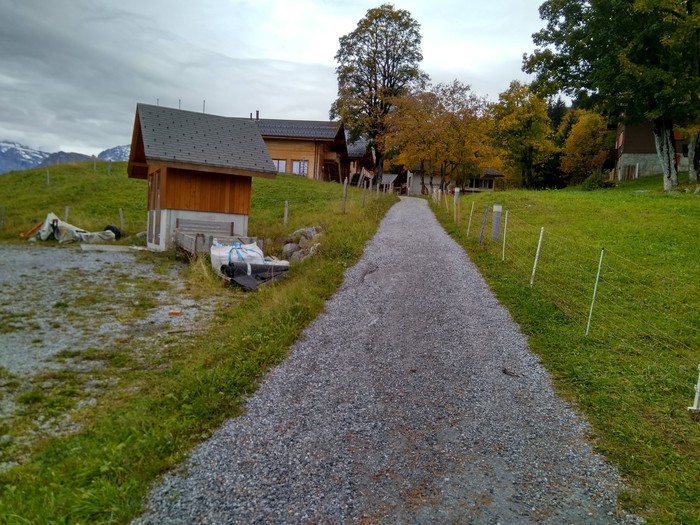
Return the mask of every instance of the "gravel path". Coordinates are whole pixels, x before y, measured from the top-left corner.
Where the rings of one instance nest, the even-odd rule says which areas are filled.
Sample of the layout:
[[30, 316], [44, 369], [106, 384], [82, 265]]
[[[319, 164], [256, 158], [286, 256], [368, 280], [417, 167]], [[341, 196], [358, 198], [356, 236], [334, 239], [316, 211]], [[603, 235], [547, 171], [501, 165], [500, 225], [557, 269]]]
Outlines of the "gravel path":
[[[0, 245], [0, 367], [17, 376], [24, 377], [45, 368], [60, 368], [59, 364], [50, 360], [64, 350], [83, 350], [87, 348], [107, 348], [119, 337], [128, 332], [132, 337], [144, 331], [153, 331], [164, 326], [178, 327], [190, 322], [200, 311], [196, 303], [182, 295], [182, 279], [180, 274], [185, 264], [175, 264], [167, 274], [156, 274], [153, 262], [139, 261], [135, 252], [105, 251], [82, 251], [78, 245], [57, 245], [54, 241], [45, 244]], [[151, 293], [158, 303], [144, 319], [126, 325], [117, 319], [122, 310], [138, 299], [139, 287], [132, 284], [138, 278], [164, 282], [163, 291]], [[175, 318], [167, 314], [171, 308], [180, 308], [183, 314]]]
[[460, 247], [444, 232], [423, 200], [404, 197], [388, 214], [357, 265], [347, 271], [344, 284], [292, 349], [289, 358], [272, 372], [248, 404], [244, 416], [227, 421], [211, 439], [199, 446], [177, 472], [167, 475], [148, 498], [148, 511], [133, 524], [238, 523], [417, 523], [513, 524], [522, 523], [578, 524], [634, 521], [616, 513], [616, 493], [621, 487], [617, 472], [593, 452], [585, 437], [586, 425], [553, 391], [548, 375], [528, 348], [526, 339]]

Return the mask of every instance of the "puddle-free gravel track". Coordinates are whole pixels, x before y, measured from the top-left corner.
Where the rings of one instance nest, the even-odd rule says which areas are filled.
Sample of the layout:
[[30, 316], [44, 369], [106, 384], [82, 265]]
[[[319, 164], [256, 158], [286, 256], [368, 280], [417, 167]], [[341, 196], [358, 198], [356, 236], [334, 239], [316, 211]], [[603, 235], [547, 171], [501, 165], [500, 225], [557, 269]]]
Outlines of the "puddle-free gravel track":
[[134, 524], [333, 523], [597, 524], [636, 521], [618, 510], [617, 493], [622, 487], [617, 471], [597, 455], [587, 440], [587, 425], [575, 411], [555, 394], [548, 374], [528, 347], [528, 340], [498, 302], [462, 249], [441, 228], [424, 200], [404, 197], [388, 213], [358, 264], [348, 270], [343, 285], [290, 351], [289, 357], [268, 375], [258, 391], [247, 402], [245, 415], [226, 422], [212, 437], [194, 450], [189, 460], [159, 482], [146, 502], [147, 510]]

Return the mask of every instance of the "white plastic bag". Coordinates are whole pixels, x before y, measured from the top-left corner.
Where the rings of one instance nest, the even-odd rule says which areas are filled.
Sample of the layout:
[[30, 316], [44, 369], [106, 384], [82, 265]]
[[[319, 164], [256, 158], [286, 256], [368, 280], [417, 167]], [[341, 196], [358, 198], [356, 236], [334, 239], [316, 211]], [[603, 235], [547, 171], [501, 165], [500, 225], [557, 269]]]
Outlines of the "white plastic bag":
[[251, 264], [265, 264], [264, 256], [262, 251], [256, 243], [247, 244], [235, 243], [232, 245], [212, 245], [210, 252], [211, 263], [213, 268], [216, 272], [220, 271], [221, 266], [235, 262], [245, 262]]

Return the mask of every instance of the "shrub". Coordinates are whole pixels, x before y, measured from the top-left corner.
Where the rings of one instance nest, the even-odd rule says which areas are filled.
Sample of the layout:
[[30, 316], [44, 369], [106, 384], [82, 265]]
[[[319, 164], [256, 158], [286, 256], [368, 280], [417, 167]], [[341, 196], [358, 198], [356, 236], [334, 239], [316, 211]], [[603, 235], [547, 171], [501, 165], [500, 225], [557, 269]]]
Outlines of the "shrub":
[[613, 182], [608, 179], [606, 174], [599, 170], [596, 170], [589, 175], [583, 182], [581, 185], [582, 189], [589, 191], [597, 189], [607, 188], [611, 188], [615, 186], [614, 182]]

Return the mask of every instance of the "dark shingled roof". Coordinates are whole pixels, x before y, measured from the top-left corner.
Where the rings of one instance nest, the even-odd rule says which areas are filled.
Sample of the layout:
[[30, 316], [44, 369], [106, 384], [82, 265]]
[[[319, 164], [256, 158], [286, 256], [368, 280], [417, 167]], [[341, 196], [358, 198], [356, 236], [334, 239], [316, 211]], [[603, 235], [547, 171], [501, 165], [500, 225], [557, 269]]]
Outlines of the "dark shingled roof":
[[277, 171], [258, 129], [254, 122], [247, 119], [225, 117], [144, 104], [137, 104], [137, 110], [146, 161], [160, 161], [226, 168], [273, 174]]
[[261, 135], [268, 137], [278, 137], [297, 138], [334, 140], [343, 125], [340, 121], [315, 121], [293, 120], [267, 119], [257, 119], [256, 122], [260, 131]]
[[504, 175], [494, 168], [490, 167], [485, 167], [487, 168], [483, 168], [483, 175], [486, 177], [504, 177]]
[[368, 151], [369, 141], [365, 138], [360, 137], [356, 142], [347, 142], [348, 157], [352, 159], [359, 159], [363, 157], [367, 154]]

